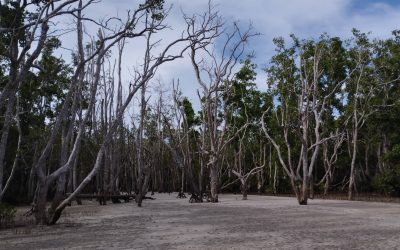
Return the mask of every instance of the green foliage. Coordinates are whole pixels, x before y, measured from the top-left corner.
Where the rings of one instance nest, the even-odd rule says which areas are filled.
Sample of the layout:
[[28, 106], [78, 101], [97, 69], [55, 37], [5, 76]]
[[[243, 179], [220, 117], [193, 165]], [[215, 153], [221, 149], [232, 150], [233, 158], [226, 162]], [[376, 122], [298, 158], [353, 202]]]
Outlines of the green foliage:
[[[254, 124], [258, 123], [264, 111], [272, 105], [272, 98], [267, 93], [263, 93], [258, 90], [255, 83], [257, 73], [256, 72], [257, 66], [252, 62], [250, 57], [243, 61], [241, 69], [237, 72], [233, 81], [229, 83], [226, 89], [227, 90], [224, 95], [224, 99], [227, 119], [231, 126], [237, 129], [243, 126], [247, 122]], [[257, 133], [254, 131], [259, 129], [258, 126], [252, 126], [248, 130], [253, 130], [252, 133]], [[249, 133], [248, 136], [252, 136]]]
[[186, 96], [182, 101], [181, 104], [182, 107], [186, 117], [187, 123], [188, 128], [190, 129], [192, 126], [197, 125], [200, 123], [199, 118], [195, 116], [195, 113], [191, 103]]
[[[25, 9], [20, 7], [17, 1], [13, 1], [8, 5], [0, 5], [0, 27], [15, 28], [23, 27], [23, 23], [26, 15]], [[3, 52], [5, 48], [9, 45], [12, 38], [15, 37], [23, 43], [25, 35], [25, 29], [18, 29], [16, 37], [12, 31], [8, 31], [0, 34], [0, 52]], [[4, 53], [0, 53], [1, 56]]]
[[385, 157], [385, 161], [389, 162], [394, 165], [400, 165], [400, 144], [396, 144], [392, 149]]
[[389, 167], [385, 169], [381, 172], [376, 175], [373, 181], [373, 186], [379, 191], [387, 195], [396, 196], [400, 196], [400, 144], [396, 144], [392, 149], [385, 157], [385, 161], [389, 164]]
[[393, 168], [395, 169], [390, 168], [386, 169], [382, 172], [377, 174], [373, 180], [373, 185], [376, 190], [390, 196], [400, 196], [400, 167]]
[[142, 8], [145, 7], [147, 12], [147, 13], [151, 13], [151, 18], [158, 21], [162, 20], [164, 18], [164, 14], [163, 10], [165, 1], [163, 0], [145, 0], [147, 1], [143, 4], [139, 6]]
[[57, 38], [53, 38], [46, 41], [46, 42], [41, 59], [37, 63], [37, 65], [40, 69], [39, 73], [29, 72], [27, 78], [21, 89], [21, 105], [23, 109], [30, 112], [22, 114], [21, 119], [23, 124], [30, 124], [30, 126], [43, 126], [46, 119], [53, 121], [65, 97], [65, 91], [70, 83], [71, 69], [63, 60], [54, 56], [54, 51], [61, 46], [61, 42]]
[[9, 205], [5, 204], [0, 204], [0, 228], [5, 228], [11, 226], [14, 222], [15, 218], [16, 210], [15, 208]]

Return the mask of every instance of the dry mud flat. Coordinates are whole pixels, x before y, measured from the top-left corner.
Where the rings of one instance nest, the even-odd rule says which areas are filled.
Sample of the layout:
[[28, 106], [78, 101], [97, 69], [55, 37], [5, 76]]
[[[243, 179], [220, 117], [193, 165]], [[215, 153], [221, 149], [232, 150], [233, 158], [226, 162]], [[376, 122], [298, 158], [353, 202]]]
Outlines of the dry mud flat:
[[136, 207], [135, 202], [102, 206], [86, 201], [84, 206], [68, 207], [59, 224], [51, 227], [38, 227], [27, 230], [0, 230], [0, 249], [197, 249], [400, 249], [400, 204], [317, 200], [312, 200], [308, 206], [298, 206], [294, 198], [250, 196], [248, 201], [242, 201], [240, 195], [221, 195], [219, 203], [189, 204], [187, 199], [176, 199], [174, 194], [156, 194], [156, 200], [145, 200], [142, 208]]

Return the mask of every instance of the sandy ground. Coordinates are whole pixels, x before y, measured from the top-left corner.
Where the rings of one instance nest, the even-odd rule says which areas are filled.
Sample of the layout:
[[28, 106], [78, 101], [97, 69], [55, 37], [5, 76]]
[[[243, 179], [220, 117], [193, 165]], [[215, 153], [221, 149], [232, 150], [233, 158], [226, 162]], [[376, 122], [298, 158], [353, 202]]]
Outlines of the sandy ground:
[[308, 206], [298, 206], [294, 198], [259, 196], [249, 196], [249, 201], [242, 201], [240, 195], [221, 195], [219, 203], [190, 204], [187, 199], [177, 199], [175, 194], [155, 194], [156, 200], [145, 200], [143, 208], [138, 208], [134, 202], [102, 206], [86, 201], [83, 206], [68, 207], [58, 225], [49, 227], [39, 227], [24, 229], [0, 231], [0, 249], [171, 249], [400, 249], [400, 204], [356, 202], [325, 200], [312, 200]]

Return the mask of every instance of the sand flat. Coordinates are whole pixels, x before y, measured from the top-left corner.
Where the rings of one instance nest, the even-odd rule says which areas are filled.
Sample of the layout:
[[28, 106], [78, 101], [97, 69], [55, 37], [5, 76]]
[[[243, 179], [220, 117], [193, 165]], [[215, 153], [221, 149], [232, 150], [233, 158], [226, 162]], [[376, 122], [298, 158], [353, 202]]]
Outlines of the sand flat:
[[329, 200], [311, 200], [307, 206], [299, 206], [294, 198], [249, 195], [249, 200], [243, 202], [240, 195], [220, 195], [220, 202], [215, 204], [210, 203], [190, 204], [187, 199], [177, 199], [175, 194], [155, 194], [156, 200], [145, 200], [142, 208], [138, 208], [134, 202], [101, 206], [94, 202], [85, 201], [83, 206], [68, 207], [57, 225], [49, 227], [35, 227], [28, 230], [0, 230], [0, 249], [199, 249], [400, 249], [400, 203], [388, 203]]

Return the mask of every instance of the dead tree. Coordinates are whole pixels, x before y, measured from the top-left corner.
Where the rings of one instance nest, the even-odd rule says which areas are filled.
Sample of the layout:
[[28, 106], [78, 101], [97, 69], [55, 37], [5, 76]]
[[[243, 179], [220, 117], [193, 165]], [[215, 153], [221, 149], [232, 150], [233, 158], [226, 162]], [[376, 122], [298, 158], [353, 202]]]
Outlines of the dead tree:
[[243, 157], [241, 157], [240, 153], [242, 150], [242, 143], [240, 143], [240, 147], [237, 159], [237, 165], [236, 163], [237, 169], [238, 170], [233, 169], [231, 170], [234, 175], [240, 180], [241, 186], [242, 198], [243, 200], [247, 200], [248, 182], [249, 178], [256, 174], [260, 173], [264, 168], [265, 166], [265, 153], [264, 151], [264, 156], [263, 165], [259, 166], [256, 166], [249, 171], [247, 172], [244, 171], [243, 160], [242, 162]]
[[240, 189], [243, 196], [242, 200], [247, 200], [248, 187], [249, 185], [248, 181], [254, 174], [258, 174], [262, 172], [265, 167], [266, 161], [265, 150], [260, 152], [260, 162], [264, 163], [261, 166], [255, 158], [255, 154], [252, 152], [253, 161], [252, 167], [250, 170], [245, 166], [249, 164], [245, 162], [246, 144], [244, 141], [244, 138], [249, 135], [245, 132], [248, 130], [244, 129], [242, 135], [240, 136], [238, 141], [239, 145], [238, 150], [234, 154], [234, 160], [233, 167], [228, 165], [228, 170], [236, 176], [236, 179], [226, 184], [222, 185], [221, 190], [222, 190], [239, 181], [240, 181]]
[[[158, 55], [153, 54], [154, 48], [159, 45], [159, 41], [152, 43], [152, 34], [163, 31], [166, 27], [164, 23], [166, 16], [161, 13], [154, 15], [151, 8], [151, 2], [140, 6], [129, 19], [127, 23], [121, 31], [111, 37], [103, 38], [104, 42], [100, 38], [100, 43], [101, 51], [106, 51], [123, 38], [125, 37], [132, 38], [140, 36], [145, 36], [146, 46], [144, 50], [144, 61], [140, 69], [136, 69], [134, 78], [130, 89], [124, 102], [115, 113], [115, 117], [109, 125], [109, 129], [103, 138], [103, 142], [97, 153], [94, 165], [89, 173], [78, 186], [74, 192], [59, 204], [55, 210], [50, 223], [56, 223], [65, 207], [92, 179], [98, 172], [101, 166], [101, 162], [105, 152], [106, 147], [110, 144], [117, 129], [124, 115], [124, 113], [136, 93], [153, 78], [158, 68], [163, 64], [183, 57], [184, 52], [192, 46], [194, 40], [201, 43], [206, 40], [215, 33], [216, 27], [216, 16], [212, 13], [208, 13], [204, 15], [206, 22], [197, 26], [196, 18], [191, 18], [185, 17], [187, 25], [187, 29], [192, 31], [190, 34], [184, 35], [165, 45]], [[69, 169], [69, 165], [66, 164], [50, 176], [55, 176]], [[142, 193], [146, 188], [146, 181], [143, 181], [141, 187]], [[141, 22], [144, 27], [137, 33], [135, 32]], [[184, 47], [177, 52], [171, 52], [180, 46]], [[110, 44], [103, 43], [110, 40]], [[75, 142], [73, 151], [74, 151], [76, 144]], [[72, 152], [69, 161], [72, 157]]]
[[145, 128], [144, 125], [147, 108], [148, 99], [146, 97], [146, 82], [141, 87], [140, 108], [140, 112], [139, 125], [137, 131], [136, 140], [136, 157], [137, 163], [136, 161], [137, 190], [136, 201], [138, 206], [141, 207], [142, 205], [142, 201], [147, 191], [150, 175], [149, 163], [146, 161], [145, 156], [144, 133]]
[[[224, 149], [228, 144], [237, 135], [229, 136], [227, 134], [229, 123], [219, 121], [218, 116], [223, 93], [227, 86], [234, 76], [233, 70], [239, 59], [243, 54], [249, 38], [258, 34], [252, 33], [251, 27], [243, 32], [236, 23], [233, 26], [233, 31], [225, 34], [219, 30], [222, 26], [222, 21], [219, 20], [217, 32], [209, 40], [200, 42], [195, 40], [193, 42], [190, 55], [195, 75], [201, 91], [199, 95], [202, 105], [203, 116], [202, 117], [204, 141], [202, 142], [201, 149], [203, 155], [207, 157], [206, 165], [209, 172], [210, 180], [211, 202], [218, 202], [218, 174]], [[209, 45], [217, 42], [218, 37], [226, 36], [221, 53], [216, 53], [215, 49]], [[238, 133], [246, 127], [238, 129]], [[208, 59], [199, 55], [204, 54]], [[188, 30], [189, 34], [192, 32]]]
[[[168, 133], [169, 142], [165, 144], [170, 151], [173, 159], [181, 173], [181, 184], [180, 193], [184, 192], [185, 177], [190, 187], [190, 192], [196, 194], [196, 197], [202, 197], [202, 191], [200, 187], [201, 184], [200, 179], [202, 179], [202, 170], [199, 171], [199, 179], [195, 179], [195, 169], [194, 164], [196, 145], [199, 139], [193, 126], [196, 124], [189, 124], [187, 115], [185, 109], [185, 101], [187, 105], [188, 100], [182, 97], [179, 90], [179, 80], [178, 83], [173, 85], [173, 104], [171, 109], [172, 113], [170, 119], [163, 113], [164, 120], [164, 124]], [[176, 125], [173, 128], [172, 124]]]
[[[72, 76], [70, 88], [66, 96], [65, 100], [53, 126], [51, 133], [43, 150], [42, 151], [38, 160], [34, 167], [38, 180], [38, 191], [36, 194], [36, 217], [37, 223], [45, 224], [49, 222], [54, 222], [58, 219], [60, 214], [56, 214], [56, 209], [61, 200], [56, 200], [50, 211], [50, 216], [52, 219], [48, 220], [46, 209], [47, 191], [50, 185], [71, 169], [80, 149], [81, 141], [86, 128], [87, 122], [91, 116], [92, 111], [96, 101], [96, 95], [100, 81], [102, 65], [107, 52], [112, 48], [120, 41], [125, 38], [134, 38], [141, 37], [145, 34], [151, 31], [161, 29], [165, 26], [156, 20], [146, 22], [144, 26], [138, 27], [138, 23], [142, 22], [142, 20], [148, 20], [150, 14], [146, 11], [152, 6], [146, 5], [141, 5], [133, 14], [129, 14], [126, 22], [121, 22], [121, 27], [111, 31], [104, 25], [98, 30], [98, 36], [93, 54], [87, 55], [84, 54], [83, 45], [83, 29], [81, 13], [82, 7], [79, 8], [77, 16], [78, 60], [74, 75]], [[69, 114], [73, 110], [82, 94], [83, 80], [86, 65], [91, 61], [94, 61], [93, 80], [88, 87], [89, 89], [89, 104], [87, 110], [77, 123], [77, 133], [66, 163], [48, 175], [45, 168], [46, 163], [57, 135], [68, 115], [73, 118], [70, 122], [75, 122], [76, 114]], [[119, 123], [115, 123], [109, 126], [111, 131], [107, 131], [107, 143], [102, 145], [101, 156], [102, 158], [105, 148], [111, 140], [111, 136]], [[160, 64], [171, 58], [163, 58], [166, 60], [157, 61]], [[118, 114], [120, 116], [119, 120], [122, 119], [122, 112]], [[146, 81], [150, 77], [146, 75]]]

